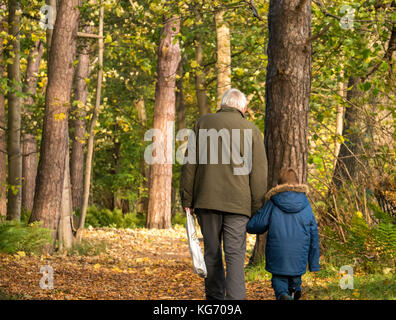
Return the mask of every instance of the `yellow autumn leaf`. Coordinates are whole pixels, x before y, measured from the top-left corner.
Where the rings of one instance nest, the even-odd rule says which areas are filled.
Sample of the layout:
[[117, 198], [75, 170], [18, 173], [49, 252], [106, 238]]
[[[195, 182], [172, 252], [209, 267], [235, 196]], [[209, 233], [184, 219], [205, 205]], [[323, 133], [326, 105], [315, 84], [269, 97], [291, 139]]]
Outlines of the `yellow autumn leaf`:
[[94, 265], [93, 267], [94, 269], [98, 269], [102, 266], [98, 263]]
[[18, 251], [17, 254], [21, 257], [25, 257], [26, 255], [27, 254], [23, 251]]
[[116, 267], [113, 267], [112, 271], [113, 269], [113, 271], [122, 273], [123, 272], [118, 266], [114, 266]]
[[361, 217], [362, 219], [363, 215], [361, 211], [357, 211], [356, 214], [360, 219]]
[[65, 119], [66, 119], [66, 114], [64, 113], [58, 113], [60, 114], [56, 114], [55, 113], [54, 118], [56, 121], [61, 121]]

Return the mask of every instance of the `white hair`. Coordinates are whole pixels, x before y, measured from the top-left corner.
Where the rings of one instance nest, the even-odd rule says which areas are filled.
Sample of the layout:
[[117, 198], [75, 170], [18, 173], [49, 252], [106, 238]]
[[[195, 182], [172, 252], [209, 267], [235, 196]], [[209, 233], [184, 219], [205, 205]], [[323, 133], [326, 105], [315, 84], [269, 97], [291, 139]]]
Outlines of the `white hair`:
[[231, 88], [223, 95], [221, 103], [221, 107], [226, 106], [235, 108], [243, 112], [245, 108], [247, 105], [247, 101], [246, 97], [240, 90], [233, 88]]

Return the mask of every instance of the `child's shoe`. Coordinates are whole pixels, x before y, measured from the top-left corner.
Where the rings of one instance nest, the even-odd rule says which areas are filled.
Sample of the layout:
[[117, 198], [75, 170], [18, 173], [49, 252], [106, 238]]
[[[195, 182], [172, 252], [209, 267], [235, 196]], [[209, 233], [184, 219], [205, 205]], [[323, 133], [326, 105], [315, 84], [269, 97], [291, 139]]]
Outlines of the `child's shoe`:
[[302, 292], [301, 290], [296, 290], [298, 291], [295, 291], [293, 296], [294, 300], [299, 300], [301, 298]]
[[287, 294], [281, 294], [279, 298], [279, 300], [293, 300], [293, 298]]

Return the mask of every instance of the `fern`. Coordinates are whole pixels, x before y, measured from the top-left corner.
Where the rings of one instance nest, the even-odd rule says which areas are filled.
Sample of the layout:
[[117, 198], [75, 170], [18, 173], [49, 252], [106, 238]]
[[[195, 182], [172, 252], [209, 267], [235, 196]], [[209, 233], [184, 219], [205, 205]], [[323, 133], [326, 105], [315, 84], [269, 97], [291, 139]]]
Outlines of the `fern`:
[[6, 221], [0, 223], [0, 252], [9, 253], [14, 253], [18, 251], [23, 251], [27, 253], [35, 252], [37, 253], [41, 252], [44, 246], [48, 244], [51, 244], [52, 240], [51, 231], [48, 229], [40, 227], [40, 223], [36, 222], [28, 225], [17, 221]]

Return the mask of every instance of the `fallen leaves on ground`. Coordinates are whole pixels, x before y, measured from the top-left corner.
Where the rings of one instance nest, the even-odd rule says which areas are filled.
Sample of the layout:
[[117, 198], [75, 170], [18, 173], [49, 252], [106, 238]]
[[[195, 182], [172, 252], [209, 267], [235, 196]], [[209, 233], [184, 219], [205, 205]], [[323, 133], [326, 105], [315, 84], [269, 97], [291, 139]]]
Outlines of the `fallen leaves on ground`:
[[[0, 290], [8, 295], [23, 299], [113, 299], [158, 300], [164, 299], [179, 300], [201, 300], [205, 298], [203, 279], [194, 274], [185, 229], [179, 225], [171, 229], [112, 229], [106, 228], [85, 230], [84, 238], [90, 241], [97, 242], [105, 241], [107, 245], [106, 251], [94, 256], [81, 256], [61, 254], [49, 255], [30, 255], [20, 252], [14, 255], [0, 254]], [[247, 299], [273, 299], [273, 295], [269, 280], [247, 283]], [[54, 274], [53, 289], [42, 289], [39, 285], [43, 275], [40, 271], [41, 266], [49, 266], [53, 268]], [[254, 244], [254, 236], [248, 235], [247, 247], [252, 248]]]

